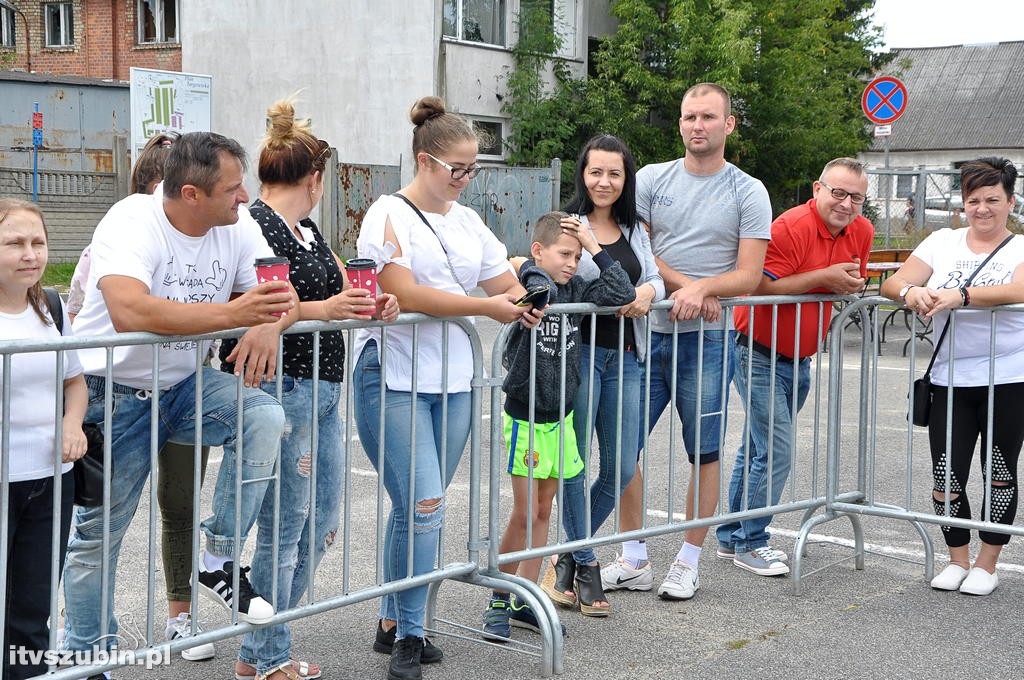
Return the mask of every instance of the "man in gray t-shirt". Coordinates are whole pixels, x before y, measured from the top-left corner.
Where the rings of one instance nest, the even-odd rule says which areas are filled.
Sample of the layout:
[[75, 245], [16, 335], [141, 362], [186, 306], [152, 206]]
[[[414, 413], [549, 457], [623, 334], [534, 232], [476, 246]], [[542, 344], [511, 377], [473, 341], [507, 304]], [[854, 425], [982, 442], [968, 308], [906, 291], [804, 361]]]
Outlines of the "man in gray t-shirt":
[[[727, 391], [723, 392], [723, 373], [729, 370], [724, 356], [733, 334], [723, 316], [719, 298], [746, 295], [760, 283], [766, 249], [770, 239], [772, 215], [768, 196], [763, 184], [724, 160], [725, 140], [735, 127], [728, 91], [715, 84], [703, 83], [689, 89], [682, 98], [679, 128], [687, 153], [682, 159], [645, 166], [637, 175], [637, 212], [650, 229], [653, 250], [674, 307], [670, 310], [652, 312], [651, 383], [646, 395], [650, 402], [650, 430], [670, 401], [674, 401], [682, 426], [684, 442], [690, 462], [694, 463], [687, 492], [687, 515], [693, 516], [695, 487], [699, 487], [698, 497], [699, 517], [713, 516], [719, 496], [720, 415], [727, 403]], [[689, 599], [699, 587], [698, 562], [708, 527], [685, 531], [684, 543], [658, 593], [664, 599]], [[601, 571], [604, 590], [653, 588], [653, 573], [643, 541], [626, 541], [621, 558]], [[621, 531], [631, 531], [642, 527], [642, 475], [638, 472], [622, 495]], [[675, 350], [677, 375], [673, 375], [673, 328], [679, 329]], [[672, 398], [673, 376], [677, 383], [677, 394]], [[701, 395], [698, 414], [697, 393], [699, 383]], [[696, 360], [702, 345], [702, 363]], [[699, 333], [702, 318], [705, 332]]]

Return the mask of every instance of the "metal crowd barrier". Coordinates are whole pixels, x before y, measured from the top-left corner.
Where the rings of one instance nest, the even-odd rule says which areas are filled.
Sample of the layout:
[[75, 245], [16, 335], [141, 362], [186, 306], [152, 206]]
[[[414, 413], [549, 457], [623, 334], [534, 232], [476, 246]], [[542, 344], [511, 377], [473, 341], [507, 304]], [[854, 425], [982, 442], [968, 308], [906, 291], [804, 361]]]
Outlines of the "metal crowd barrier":
[[[705, 517], [681, 500], [691, 466], [685, 457], [673, 403], [648, 436], [649, 410], [641, 418], [643, 456], [637, 468], [644, 475], [641, 528], [623, 530], [620, 498], [602, 530], [590, 531], [589, 490], [595, 475], [595, 440], [584, 468], [588, 532], [583, 540], [567, 541], [562, 526], [564, 472], [560, 470], [556, 512], [552, 516], [554, 541], [543, 547], [499, 554], [498, 541], [504, 526], [502, 489], [507, 487], [501, 417], [503, 400], [501, 355], [511, 325], [501, 327], [491, 349], [489, 376], [484, 370], [485, 355], [477, 330], [468, 319], [444, 319], [442, 324], [456, 324], [470, 336], [473, 354], [466, 528], [449, 521], [442, 534], [434, 569], [430, 573], [391, 582], [383, 581], [383, 539], [388, 503], [381, 476], [366, 470], [355, 440], [352, 376], [355, 329], [381, 328], [380, 353], [387, 353], [387, 325], [377, 322], [301, 322], [287, 332], [314, 332], [316, 348], [320, 331], [341, 330], [346, 335], [347, 358], [342, 411], [347, 443], [339, 536], [332, 551], [342, 550], [339, 580], [311, 573], [303, 604], [274, 614], [271, 624], [297, 620], [414, 587], [429, 585], [425, 630], [487, 645], [476, 626], [440, 617], [438, 603], [441, 584], [448, 579], [512, 592], [536, 611], [541, 629], [539, 644], [520, 642], [500, 647], [537, 657], [541, 676], [562, 672], [562, 638], [556, 608], [536, 583], [499, 572], [499, 565], [589, 547], [668, 535], [730, 521], [774, 515], [800, 516], [790, 581], [798, 593], [807, 575], [804, 561], [813, 528], [840, 518], [850, 521], [854, 536], [851, 558], [863, 569], [866, 549], [859, 517], [868, 515], [908, 521], [924, 545], [925, 577], [933, 574], [931, 541], [923, 524], [942, 524], [1021, 535], [1024, 526], [937, 517], [921, 503], [929, 503], [930, 485], [915, 481], [914, 449], [922, 450], [921, 434], [906, 424], [903, 439], [905, 474], [900, 485], [880, 471], [882, 456], [891, 457], [897, 439], [879, 434], [879, 408], [887, 397], [901, 409], [907, 408], [905, 394], [928, 354], [910, 342], [906, 381], [879, 391], [879, 305], [893, 306], [887, 299], [844, 296], [785, 296], [722, 300], [722, 318], [731, 318], [734, 308], [801, 303], [797, 318], [808, 313], [820, 315], [824, 306], [844, 306], [832, 319], [827, 353], [814, 358], [809, 399], [797, 414], [795, 397], [790, 405], [794, 454], [783, 496], [778, 504], [728, 511], [726, 489], [736, 448], [749, 435], [745, 415], [752, 401], [769, 397], [776, 389], [730, 396], [731, 412], [695, 415], [698, 442], [703, 418], [720, 414], [721, 462], [717, 478], [717, 511]], [[129, 544], [129, 533], [121, 555], [121, 583], [128, 569], [146, 569], [145, 617], [135, 646], [102, 663], [51, 669], [54, 680], [78, 678], [148, 658], [159, 662], [184, 649], [239, 636], [256, 628], [231, 616], [231, 624], [215, 628], [222, 621], [198, 616], [198, 591], [193, 589], [192, 610], [205, 632], [168, 644], [158, 638], [162, 613], [156, 610], [157, 505], [155, 500], [157, 431], [152, 426], [150, 493], [144, 545]], [[137, 333], [94, 338], [68, 338], [47, 342], [0, 341], [0, 356], [4, 361], [1, 488], [6, 505], [9, 475], [10, 356], [18, 353], [106, 347], [109, 366], [114, 347], [239, 336], [240, 330], [193, 337], [171, 337]], [[581, 304], [552, 306], [547, 315], [581, 314], [610, 315], [616, 310]], [[193, 509], [193, 583], [197, 578], [201, 506]], [[482, 456], [485, 398], [490, 400], [491, 426], [487, 469]], [[793, 348], [778, 342], [777, 311], [772, 312], [771, 353], [793, 355]], [[368, 514], [373, 517], [373, 546], [352, 539]], [[56, 585], [50, 595], [51, 621], [60, 621], [61, 598]], [[406, 313], [395, 324], [437, 323], [437, 318]], [[357, 488], [359, 477], [375, 477], [374, 501]], [[623, 408], [640, 408], [622, 399], [621, 385], [614, 397], [620, 422]], [[486, 534], [481, 532], [483, 484], [487, 483]], [[622, 456], [637, 453], [625, 441], [615, 453], [616, 470]], [[1021, 313], [1024, 304], [987, 311], [992, 315]], [[583, 354], [593, 360], [595, 337], [584, 338]], [[725, 346], [726, 361], [738, 350], [753, 356], [754, 348]], [[467, 608], [475, 622], [487, 601], [481, 592], [480, 606]], [[55, 538], [51, 546], [55, 585], [59, 544]], [[236, 544], [236, 555], [247, 564], [252, 550]], [[310, 435], [314, 469], [318, 433], [315, 424]], [[701, 332], [696, 364], [701, 367], [706, 337]], [[7, 540], [7, 512], [0, 524], [0, 544]], [[271, 488], [279, 512], [279, 490], [276, 470]], [[57, 649], [57, 625], [51, 626], [50, 649]], [[573, 400], [562, 388], [562, 404], [567, 413]], [[856, 437], [843, 437], [843, 426], [857, 427]], [[698, 392], [705, 383], [702, 367], [695, 376]], [[110, 433], [110, 400], [107, 396], [105, 429]], [[552, 389], [534, 384], [528, 396], [531, 405], [538, 389]], [[0, 573], [7, 574], [7, 557], [0, 553]], [[796, 362], [782, 361], [784, 371], [797, 371]], [[526, 544], [530, 545], [534, 528], [528, 520]], [[413, 346], [414, 376], [421, 359]], [[991, 506], [991, 484], [984, 492], [985, 504]], [[651, 362], [641, 368], [649, 385]], [[564, 387], [566, 366], [562, 363], [559, 387]], [[193, 455], [198, 462], [200, 437], [198, 432]], [[0, 596], [6, 596], [6, 578], [0, 580]], [[200, 480], [197, 472], [193, 481], [197, 499]], [[58, 368], [53, 380], [60, 386], [63, 376]], [[315, 494], [309, 508], [315, 523]], [[205, 359], [196, 351], [197, 371]], [[274, 530], [274, 555], [278, 553], [278, 535]], [[679, 359], [673, 349], [672, 374]], [[197, 411], [202, 409], [201, 394], [197, 391]], [[733, 390], [722, 376], [722, 390]], [[670, 309], [668, 300], [654, 308]], [[246, 415], [239, 408], [239, 427]], [[771, 358], [773, 370], [782, 358]], [[104, 582], [104, 593], [115, 584]]]
[[[643, 524], [638, 530], [621, 529], [621, 498], [616, 498], [614, 512], [595, 535], [590, 520], [590, 487], [595, 475], [597, 440], [591, 438], [590, 455], [584, 462], [587, 537], [569, 542], [562, 527], [565, 470], [559, 465], [558, 511], [551, 516], [553, 540], [545, 546], [499, 554], [499, 539], [504, 527], [500, 496], [509, 476], [503, 470], [507, 458], [500, 421], [503, 399], [501, 354], [512, 326], [506, 324], [496, 338], [491, 351], [491, 440], [489, 489], [488, 554], [484, 574], [516, 586], [537, 587], [497, 570], [500, 565], [629, 540], [650, 538], [728, 522], [789, 513], [802, 513], [801, 525], [833, 501], [855, 501], [860, 492], [829, 492], [825, 443], [839, 438], [838, 421], [825, 415], [839, 412], [832, 381], [843, 379], [834, 354], [828, 358], [829, 370], [826, 374], [819, 359], [813, 359], [810, 397], [798, 414], [795, 393], [790, 404], [794, 453], [785, 491], [778, 504], [749, 508], [745, 499], [739, 512], [728, 512], [726, 493], [734, 457], [741, 438], [749, 436], [745, 416], [753, 399], [770, 399], [772, 394], [739, 394], [740, 411], [733, 410], [734, 420], [730, 422], [728, 413], [695, 413], [695, 441], [701, 441], [702, 421], [709, 416], [721, 415], [719, 436], [722, 443], [717, 484], [718, 505], [714, 515], [698, 516], [700, 473], [695, 474], [694, 508], [678, 498], [690, 471], [673, 402], [667, 408], [648, 437], [649, 403], [641, 417], [641, 448], [645, 451], [636, 469], [643, 474]], [[771, 353], [797, 354], [795, 346], [785, 346], [778, 341], [777, 305], [799, 303], [795, 326], [800, 327], [802, 314], [817, 314], [818, 337], [822, 336], [822, 306], [845, 305], [844, 313], [832, 321], [833, 330], [860, 312], [854, 296], [803, 296], [748, 297], [722, 300], [722, 317], [731, 321], [734, 307], [772, 306]], [[546, 315], [562, 315], [561, 349], [565, 351], [565, 314], [611, 315], [617, 308], [599, 308], [589, 304], [565, 304], [549, 307]], [[528, 396], [531, 412], [538, 390], [560, 389], [562, 413], [571, 412], [573, 396], [564, 394], [566, 365], [562, 361], [558, 385], [532, 385]], [[696, 376], [698, 412], [703, 381], [703, 354], [709, 325], [701, 321]], [[591, 367], [588, 409], [593, 404], [594, 324], [590, 338], [583, 337], [584, 364]], [[621, 384], [622, 368], [619, 361], [619, 388], [614, 396], [619, 426], [624, 408], [640, 408], [636, 403], [624, 403]], [[863, 539], [858, 518], [851, 517], [856, 536], [855, 553], [858, 569], [863, 567]], [[615, 453], [616, 483], [620, 481], [619, 463], [622, 456], [636, 456], [637, 450], [623, 441]], [[869, 323], [858, 324], [863, 352], [870, 350]], [[773, 374], [780, 360], [796, 379], [797, 362], [777, 357], [771, 359]], [[802, 576], [799, 555], [793, 563], [792, 581], [798, 593]], [[726, 366], [736, 351], [752, 353], [754, 348], [726, 345]], [[673, 333], [672, 375], [677, 376], [678, 355], [674, 336], [679, 333], [677, 324]], [[526, 545], [531, 545], [534, 528], [532, 515], [528, 515]], [[650, 385], [651, 361], [643, 363], [644, 385]], [[726, 395], [732, 388], [723, 370], [720, 387]], [[624, 320], [620, 319], [618, 353], [622, 356]], [[505, 647], [528, 652], [529, 646], [514, 641]], [[844, 337], [838, 333], [832, 336], [833, 347], [841, 347]], [[653, 309], [671, 309], [671, 300], [655, 304]], [[743, 473], [744, 499], [748, 485], [749, 469]], [[646, 345], [650, 353], [652, 333], [648, 324]], [[770, 442], [768, 454], [769, 470], [775, 453]], [[768, 423], [774, 428], [775, 416], [771, 406]], [[560, 454], [566, 455], [564, 437], [560, 443]], [[705, 546], [714, 546], [715, 536], [709, 536]], [[767, 497], [771, 497], [772, 482], [769, 474]], [[674, 395], [678, 386], [674, 377], [670, 388]], [[536, 362], [535, 352], [531, 359], [531, 378]], [[543, 644], [557, 644], [559, 640], [543, 640]], [[560, 630], [554, 617], [551, 630]], [[527, 501], [532, 504], [532, 483]], [[774, 376], [769, 391], [775, 392]], [[534, 450], [531, 431], [529, 449]]]
[[[380, 329], [379, 351], [382, 362], [387, 352], [389, 327], [439, 322], [438, 318], [406, 313], [390, 325], [372, 321], [299, 322], [286, 333], [314, 333], [314, 357], [318, 357], [320, 331], [344, 331], [347, 350], [342, 415], [347, 439], [340, 526], [332, 551], [341, 550], [341, 579], [326, 580], [310, 571], [307, 593], [301, 606], [277, 611], [268, 625], [292, 621], [422, 585], [432, 585], [426, 622], [430, 632], [442, 632], [432, 628], [438, 584], [447, 578], [487, 584], [490, 578], [478, 576], [480, 490], [481, 392], [485, 383], [481, 342], [470, 319], [460, 318], [440, 320], [446, 330], [452, 324], [464, 330], [470, 338], [474, 371], [469, 461], [468, 527], [444, 530], [432, 572], [391, 582], [383, 581], [383, 547], [388, 501], [381, 476], [372, 471], [355, 442], [352, 380], [354, 332], [364, 327]], [[114, 652], [79, 658], [79, 665], [58, 668], [75, 657], [58, 657], [58, 625], [62, 618], [62, 594], [57, 571], [59, 544], [56, 531], [51, 546], [53, 584], [49, 604], [51, 626], [49, 648], [50, 677], [59, 680], [81, 678], [132, 663], [155, 665], [168, 662], [172, 654], [203, 644], [241, 636], [256, 627], [237, 620], [237, 602], [227, 626], [217, 617], [200, 617], [197, 588], [192, 588], [192, 618], [207, 630], [173, 642], [163, 642], [162, 612], [157, 610], [157, 546], [159, 526], [156, 500], [159, 403], [152, 399], [148, 514], [137, 512], [136, 524], [145, 522], [147, 537], [142, 541], [129, 531], [121, 549], [118, 583], [145, 584], [145, 619], [135, 627], [129, 617], [120, 617], [121, 645]], [[7, 512], [10, 452], [9, 448], [10, 356], [30, 352], [56, 352], [59, 358], [67, 350], [95, 347], [106, 347], [105, 462], [103, 551], [109, 556], [110, 530], [110, 493], [111, 361], [115, 347], [238, 337], [244, 329], [197, 336], [163, 336], [146, 333], [129, 333], [98, 337], [70, 337], [44, 342], [0, 341], [0, 355], [4, 364], [2, 454], [0, 465], [3, 519], [0, 523], [0, 544], [5, 544], [8, 535]], [[238, 566], [250, 562], [257, 529], [254, 525], [246, 546], [241, 545], [239, 521], [236, 515], [234, 586], [237, 592]], [[197, 583], [201, 519], [208, 514], [197, 501], [193, 509], [192, 584]], [[315, 527], [317, 422], [314, 417], [310, 443], [312, 452], [310, 515]], [[362, 477], [376, 477], [375, 500], [353, 490], [355, 468]], [[353, 541], [353, 532], [366, 526], [364, 516], [373, 504], [373, 542]], [[196, 499], [201, 498], [199, 465], [201, 428], [197, 428], [194, 454], [196, 463], [193, 487]], [[280, 480], [276, 463], [268, 492], [274, 495], [275, 519], [280, 513]], [[550, 674], [561, 649], [544, 649], [542, 671]], [[7, 552], [0, 553], [0, 600], [6, 598]], [[413, 370], [438, 370], [433, 366], [420, 366], [417, 330], [413, 342]], [[465, 536], [468, 552], [453, 546], [447, 535]], [[276, 520], [273, 532], [273, 554], [277, 563], [279, 540]], [[63, 362], [58, 361], [54, 385], [63, 385]], [[101, 597], [115, 587], [103, 573]], [[542, 608], [543, 600], [524, 589], [522, 595]], [[100, 617], [103, 633], [109, 633], [105, 603]], [[115, 597], [115, 609], [131, 596], [120, 590]], [[312, 410], [317, 413], [318, 380], [314, 380]], [[277, 589], [277, 573], [275, 569], [272, 593], [261, 593], [272, 602]], [[196, 411], [203, 411], [201, 387], [196, 388]], [[196, 369], [201, 372], [204, 357], [196, 347]], [[160, 375], [159, 357], [154, 352], [153, 376]], [[62, 389], [58, 389], [57, 414], [63, 414]], [[60, 451], [62, 430], [57, 418], [56, 447]], [[243, 409], [238, 407], [238, 431], [246, 417]], [[308, 559], [312, 562], [316, 541], [310, 539]], [[238, 396], [240, 407], [244, 382], [238, 377]], [[60, 507], [60, 485], [56, 485], [55, 509]], [[158, 379], [153, 377], [152, 393], [159, 393]], [[281, 397], [281, 374], [278, 370], [277, 397]], [[236, 495], [244, 482], [236, 475]], [[381, 391], [382, 421], [386, 390]], [[54, 470], [59, 479], [60, 463], [55, 461]], [[367, 574], [364, 564], [373, 564], [372, 573]], [[448, 353], [447, 332], [442, 350]], [[0, 619], [6, 627], [5, 613], [0, 610]]]
[[[875, 346], [875, 351], [863, 351], [860, 358], [864, 389], [860, 391], [857, 423], [861, 431], [853, 456], [846, 454], [836, 426], [828, 441], [828, 480], [824, 514], [806, 521], [797, 542], [797, 560], [810, 532], [822, 523], [845, 516], [853, 521], [860, 515], [907, 521], [921, 541], [925, 579], [934, 576], [934, 547], [926, 524], [986, 531], [1010, 535], [1024, 535], [1024, 528], [1019, 517], [1014, 524], [992, 523], [992, 441], [994, 393], [994, 364], [991, 358], [996, 355], [996, 323], [999, 318], [1024, 313], [1024, 304], [953, 311], [944, 345], [954, 349], [944, 383], [953, 385], [957, 362], [956, 352], [957, 320], [963, 314], [987, 315], [990, 333], [987, 387], [988, 411], [980, 446], [984, 482], [973, 476], [968, 489], [956, 489], [947, 464], [942, 480], [933, 480], [928, 429], [913, 426], [906, 414], [913, 411], [913, 382], [923, 374], [933, 351], [932, 340], [917, 344], [928, 321], [908, 311], [910, 339], [906, 345], [905, 362], [901, 367], [881, 366], [877, 348], [883, 308], [906, 309], [881, 296], [862, 299], [842, 311], [835, 323], [830, 350], [834, 359], [842, 354], [847, 315], [859, 314], [868, 319], [871, 326], [866, 335]], [[950, 494], [967, 493], [978, 501], [971, 511], [982, 519], [961, 519], [936, 515], [932, 505], [932, 489], [944, 496], [943, 511], [949, 514]], [[830, 367], [833, 383], [838, 386], [834, 407], [829, 414], [829, 423], [840, 423], [843, 417], [840, 408], [844, 395], [842, 381], [838, 379], [842, 361], [835, 361]], [[951, 448], [954, 387], [950, 387], [946, 410], [945, 449]], [[899, 423], [893, 436], [880, 435], [880, 419]], [[886, 370], [902, 374], [894, 382], [881, 377]]]

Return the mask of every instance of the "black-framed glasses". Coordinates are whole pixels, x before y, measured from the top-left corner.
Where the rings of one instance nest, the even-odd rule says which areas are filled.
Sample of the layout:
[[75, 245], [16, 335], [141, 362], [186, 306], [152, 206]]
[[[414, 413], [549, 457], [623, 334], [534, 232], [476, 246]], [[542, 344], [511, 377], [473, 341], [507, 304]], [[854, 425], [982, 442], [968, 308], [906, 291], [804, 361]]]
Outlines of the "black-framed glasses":
[[842, 201], [849, 197], [850, 197], [853, 204], [858, 205], [863, 204], [867, 197], [863, 194], [850, 193], [843, 189], [839, 188], [833, 188], [823, 181], [819, 180], [820, 184], [830, 191], [832, 197], [838, 201]]
[[471, 179], [475, 178], [482, 169], [479, 165], [475, 165], [469, 168], [457, 168], [439, 159], [428, 153], [424, 152], [429, 157], [451, 172], [452, 179], [459, 180], [467, 176]]

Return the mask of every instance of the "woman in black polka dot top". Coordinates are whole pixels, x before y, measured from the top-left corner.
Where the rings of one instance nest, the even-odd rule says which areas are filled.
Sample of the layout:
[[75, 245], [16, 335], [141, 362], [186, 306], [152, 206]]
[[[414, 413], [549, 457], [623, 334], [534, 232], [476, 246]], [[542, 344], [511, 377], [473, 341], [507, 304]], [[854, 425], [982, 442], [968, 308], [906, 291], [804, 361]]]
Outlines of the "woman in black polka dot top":
[[[279, 612], [296, 606], [304, 593], [310, 569], [315, 569], [338, 529], [345, 458], [343, 427], [339, 412], [344, 371], [345, 349], [341, 332], [321, 332], [319, 348], [317, 414], [313, 413], [314, 333], [284, 335], [282, 402], [287, 420], [280, 456], [281, 479], [276, 601]], [[268, 110], [269, 126], [259, 157], [260, 198], [249, 207], [274, 253], [290, 261], [290, 280], [299, 297], [301, 319], [367, 319], [371, 316], [390, 321], [399, 315], [396, 297], [371, 291], [349, 288], [340, 263], [309, 216], [323, 195], [323, 173], [331, 148], [312, 134], [308, 121], [296, 120], [291, 99], [276, 103]], [[287, 623], [257, 629], [244, 637], [236, 665], [236, 674], [274, 680], [320, 677], [317, 666], [291, 660], [291, 633]], [[273, 586], [274, 499], [268, 492], [258, 519], [259, 530], [250, 580], [258, 592], [269, 594]], [[316, 526], [311, 528], [308, 510], [312, 484], [312, 430], [314, 414], [318, 424], [316, 467]], [[262, 388], [276, 396], [277, 383], [267, 383]], [[231, 353], [233, 342], [221, 349], [221, 361]], [[224, 371], [233, 371], [233, 366], [223, 365]]]

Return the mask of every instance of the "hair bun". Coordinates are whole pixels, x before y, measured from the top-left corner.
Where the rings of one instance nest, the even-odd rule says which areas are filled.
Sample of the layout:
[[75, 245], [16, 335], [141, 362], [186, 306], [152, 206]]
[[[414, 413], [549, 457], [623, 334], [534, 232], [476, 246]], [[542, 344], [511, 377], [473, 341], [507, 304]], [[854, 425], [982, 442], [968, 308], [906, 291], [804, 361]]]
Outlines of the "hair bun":
[[416, 127], [431, 119], [445, 114], [446, 110], [444, 102], [440, 97], [432, 96], [426, 96], [418, 100], [413, 106], [410, 112], [410, 120]]

